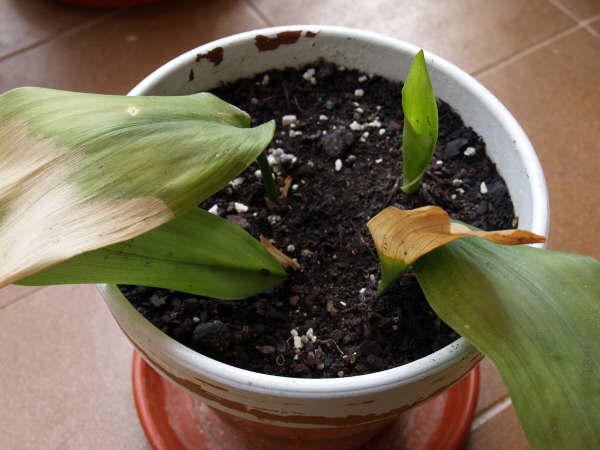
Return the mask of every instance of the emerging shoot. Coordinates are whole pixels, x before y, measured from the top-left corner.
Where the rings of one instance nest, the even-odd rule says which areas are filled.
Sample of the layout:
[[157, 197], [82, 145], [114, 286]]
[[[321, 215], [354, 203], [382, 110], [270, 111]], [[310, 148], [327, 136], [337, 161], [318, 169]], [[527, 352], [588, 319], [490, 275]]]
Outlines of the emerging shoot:
[[258, 157], [256, 161], [261, 171], [261, 174], [266, 193], [268, 199], [274, 202], [280, 196], [280, 192], [278, 187], [273, 176], [273, 174], [265, 152], [262, 152]]
[[409, 195], [417, 191], [422, 177], [429, 165], [435, 150], [438, 134], [438, 112], [434, 93], [428, 74], [423, 52], [422, 50], [416, 55], [402, 90], [402, 104], [404, 115], [403, 140], [403, 164], [404, 180], [401, 190]]

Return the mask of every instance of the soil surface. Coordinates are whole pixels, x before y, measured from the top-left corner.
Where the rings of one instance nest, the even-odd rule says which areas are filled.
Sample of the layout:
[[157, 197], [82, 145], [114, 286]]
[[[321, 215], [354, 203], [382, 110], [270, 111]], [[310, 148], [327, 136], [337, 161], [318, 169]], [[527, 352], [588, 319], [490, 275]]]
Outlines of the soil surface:
[[159, 328], [185, 345], [222, 362], [262, 373], [294, 377], [337, 377], [363, 374], [399, 366], [439, 349], [459, 337], [431, 311], [411, 270], [406, 273], [383, 295], [377, 295], [379, 264], [366, 222], [387, 206], [394, 204], [407, 209], [431, 204], [443, 207], [452, 217], [486, 230], [516, 227], [513, 208], [504, 183], [485, 154], [485, 143], [446, 103], [439, 101], [439, 138], [435, 156], [418, 192], [410, 197], [402, 192], [402, 135], [401, 84], [319, 62], [299, 70], [274, 71], [215, 90], [215, 94], [250, 113], [254, 125], [276, 118], [277, 133], [267, 153], [283, 190], [286, 177], [291, 177], [286, 198], [276, 204], [267, 204], [263, 186], [254, 165], [222, 191], [200, 205], [248, 230], [254, 236], [264, 235], [280, 249], [299, 262], [303, 270], [293, 273], [283, 285], [243, 301], [225, 301], [198, 297], [178, 292], [134, 286], [120, 286], [135, 307]]

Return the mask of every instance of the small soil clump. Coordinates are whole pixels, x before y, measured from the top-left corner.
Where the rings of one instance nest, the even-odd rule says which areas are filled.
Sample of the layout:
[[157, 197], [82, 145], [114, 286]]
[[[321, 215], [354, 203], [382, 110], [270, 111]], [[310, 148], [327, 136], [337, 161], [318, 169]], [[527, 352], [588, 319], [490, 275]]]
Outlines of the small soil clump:
[[262, 235], [303, 266], [283, 284], [257, 296], [240, 301], [215, 300], [172, 291], [136, 286], [121, 286], [122, 291], [145, 317], [166, 333], [195, 350], [227, 364], [272, 375], [319, 378], [358, 375], [400, 366], [439, 349], [459, 337], [432, 312], [410, 269], [384, 295], [378, 295], [379, 264], [366, 221], [391, 204], [407, 209], [438, 204], [452, 217], [486, 230], [516, 227], [516, 220], [506, 186], [485, 154], [485, 142], [445, 103], [439, 100], [439, 138], [435, 156], [416, 194], [407, 197], [399, 188], [402, 183], [402, 134], [401, 83], [319, 62], [304, 68], [273, 71], [214, 90], [216, 95], [250, 113], [254, 125], [276, 118], [277, 131], [267, 154], [282, 189], [287, 185], [287, 196], [276, 203], [267, 202], [257, 166], [253, 166], [200, 206], [242, 227], [255, 237]]

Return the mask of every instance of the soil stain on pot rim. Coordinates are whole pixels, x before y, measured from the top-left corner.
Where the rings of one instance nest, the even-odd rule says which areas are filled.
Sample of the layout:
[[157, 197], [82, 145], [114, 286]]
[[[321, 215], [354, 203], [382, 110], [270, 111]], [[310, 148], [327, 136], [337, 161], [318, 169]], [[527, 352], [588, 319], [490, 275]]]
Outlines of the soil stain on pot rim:
[[196, 62], [203, 60], [201, 59], [206, 59], [213, 63], [214, 67], [218, 65], [222, 62], [224, 53], [223, 47], [217, 47], [212, 50], [206, 53], [201, 53], [197, 54], [196, 58]]
[[[285, 45], [292, 44], [296, 43], [301, 36], [303, 31], [299, 30], [297, 31], [287, 31], [278, 33], [275, 37], [270, 37], [260, 34], [256, 35], [255, 40], [255, 45], [259, 51], [268, 51], [277, 49], [281, 45]], [[315, 33], [309, 32], [312, 34], [309, 36], [307, 31], [307, 37], [314, 37]]]

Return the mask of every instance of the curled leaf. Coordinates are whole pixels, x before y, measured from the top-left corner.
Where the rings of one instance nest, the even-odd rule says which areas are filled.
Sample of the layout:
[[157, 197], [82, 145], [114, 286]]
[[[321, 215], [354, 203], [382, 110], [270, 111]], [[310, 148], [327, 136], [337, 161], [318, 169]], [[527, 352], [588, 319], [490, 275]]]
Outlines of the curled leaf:
[[451, 222], [447, 213], [441, 208], [434, 206], [427, 206], [411, 210], [403, 210], [393, 207], [386, 208], [368, 222], [368, 227], [374, 240], [378, 254], [382, 264], [382, 274], [379, 289], [383, 291], [416, 260], [435, 249], [462, 237], [471, 236], [481, 237], [489, 241], [504, 245], [514, 245], [545, 242], [545, 238], [523, 230], [514, 230], [484, 231], [472, 230], [463, 224]]

